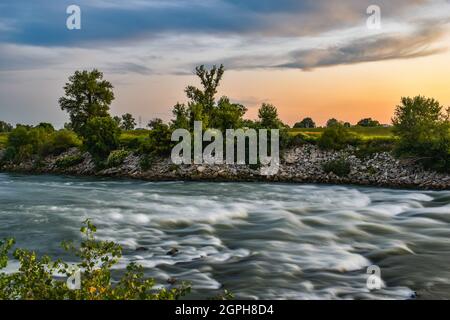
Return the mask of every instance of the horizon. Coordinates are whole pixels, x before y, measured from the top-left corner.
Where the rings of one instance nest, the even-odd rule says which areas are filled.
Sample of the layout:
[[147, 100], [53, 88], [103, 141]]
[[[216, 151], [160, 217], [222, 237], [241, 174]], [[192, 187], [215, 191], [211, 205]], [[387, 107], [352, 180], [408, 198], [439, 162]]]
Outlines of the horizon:
[[249, 1], [242, 3], [233, 0], [191, 1], [178, 0], [170, 3], [154, 0], [121, 2], [116, 0], [74, 1], [81, 9], [81, 30], [68, 30], [65, 23], [70, 15], [65, 12], [72, 1], [62, 1], [57, 4], [47, 0], [25, 4], [21, 1], [6, 1], [0, 5], [0, 119], [12, 123], [35, 124], [48, 121], [60, 127], [69, 120], [57, 103], [68, 77], [76, 70], [98, 68], [113, 85], [116, 98], [111, 107], [112, 115], [130, 113], [137, 119], [142, 118], [143, 127], [152, 118], [171, 119], [171, 107], [178, 102], [185, 102], [184, 87], [198, 83], [193, 72], [195, 65], [225, 64], [226, 72], [217, 96], [227, 95], [234, 102], [244, 104], [248, 109], [246, 118], [255, 119], [260, 105], [265, 102], [277, 106], [282, 121], [291, 125], [309, 116], [321, 127], [331, 117], [354, 124], [364, 118], [372, 118], [389, 125], [394, 109], [403, 96], [423, 95], [434, 98], [444, 105], [450, 105], [450, 95], [447, 78], [450, 71], [448, 44], [450, 11], [441, 8], [450, 5], [446, 0], [430, 1], [377, 1], [381, 11], [381, 29], [369, 29], [366, 22], [372, 16], [366, 12], [372, 1], [348, 1], [344, 4], [328, 3], [324, 1]]

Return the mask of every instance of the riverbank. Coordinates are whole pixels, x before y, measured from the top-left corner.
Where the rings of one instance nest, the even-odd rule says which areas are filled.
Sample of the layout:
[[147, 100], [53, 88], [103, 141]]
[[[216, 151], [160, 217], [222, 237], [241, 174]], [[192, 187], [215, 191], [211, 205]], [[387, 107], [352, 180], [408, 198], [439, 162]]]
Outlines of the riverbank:
[[[32, 160], [19, 164], [4, 164], [0, 167], [0, 171], [39, 174], [60, 174], [86, 176], [120, 177], [131, 178], [153, 181], [175, 181], [179, 180], [192, 181], [270, 182], [314, 183], [337, 184], [347, 184], [396, 188], [408, 188], [438, 190], [450, 189], [450, 174], [440, 173], [425, 170], [420, 166], [409, 161], [396, 159], [390, 153], [378, 153], [362, 160], [355, 155], [355, 150], [351, 148], [341, 151], [324, 151], [313, 145], [305, 145], [288, 150], [282, 154], [280, 168], [277, 174], [272, 176], [261, 176], [259, 167], [255, 166], [231, 165], [175, 165], [168, 159], [162, 159], [154, 160], [143, 168], [142, 156], [129, 154], [120, 165], [110, 168], [98, 170], [89, 154], [74, 148], [58, 156], [51, 156], [39, 161]], [[324, 165], [337, 160], [343, 160], [348, 164], [349, 172], [344, 175], [339, 175], [324, 170]], [[79, 159], [78, 163], [67, 163], [66, 159]]]

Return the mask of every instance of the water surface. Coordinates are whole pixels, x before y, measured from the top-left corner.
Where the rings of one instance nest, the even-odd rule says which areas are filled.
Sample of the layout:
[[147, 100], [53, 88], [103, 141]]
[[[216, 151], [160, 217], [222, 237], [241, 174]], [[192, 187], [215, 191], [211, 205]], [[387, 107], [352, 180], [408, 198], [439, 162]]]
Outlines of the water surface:
[[[192, 298], [206, 298], [218, 293], [223, 287], [231, 290], [238, 298], [263, 299], [409, 299], [415, 290], [421, 298], [450, 298], [450, 191], [411, 191], [339, 186], [283, 184], [151, 182], [48, 176], [31, 176], [0, 174], [0, 238], [14, 236], [17, 241], [17, 245], [55, 256], [61, 256], [60, 241], [79, 238], [79, 229], [83, 220], [90, 217], [98, 227], [99, 238], [117, 241], [124, 246], [124, 258], [118, 268], [124, 268], [125, 263], [133, 261], [145, 266], [147, 275], [156, 278], [159, 283], [165, 285], [167, 279], [172, 277], [191, 282], [194, 288]], [[384, 283], [383, 290], [368, 291], [366, 269], [373, 264], [380, 266]], [[181, 252], [173, 258], [165, 254], [174, 246]], [[139, 247], [146, 247], [149, 251], [135, 251]]]

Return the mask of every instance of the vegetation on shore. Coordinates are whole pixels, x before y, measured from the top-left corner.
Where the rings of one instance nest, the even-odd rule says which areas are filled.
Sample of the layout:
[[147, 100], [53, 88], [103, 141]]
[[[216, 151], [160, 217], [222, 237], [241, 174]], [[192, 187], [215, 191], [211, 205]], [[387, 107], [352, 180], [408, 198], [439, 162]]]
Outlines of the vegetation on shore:
[[[15, 128], [4, 122], [0, 122], [0, 148], [5, 148], [1, 161], [5, 163], [19, 163], [31, 159], [38, 160], [50, 155], [56, 155], [73, 147], [78, 147], [92, 155], [99, 168], [104, 168], [119, 164], [131, 152], [144, 156], [143, 166], [149, 168], [154, 158], [165, 157], [169, 155], [174, 144], [171, 140], [171, 134], [175, 129], [182, 128], [193, 132], [193, 121], [202, 121], [204, 128], [224, 130], [244, 128], [280, 130], [280, 147], [284, 149], [306, 144], [315, 144], [325, 150], [341, 150], [349, 146], [355, 147], [358, 157], [365, 157], [374, 153], [389, 151], [401, 158], [407, 158], [426, 167], [437, 171], [450, 172], [450, 140], [449, 109], [445, 110], [437, 101], [425, 97], [403, 98], [397, 107], [393, 120], [393, 127], [380, 125], [378, 121], [370, 118], [362, 119], [354, 126], [347, 122], [343, 122], [333, 118], [328, 121], [326, 128], [317, 128], [314, 120], [308, 117], [296, 123], [292, 129], [280, 120], [275, 106], [265, 103], [260, 106], [257, 120], [244, 119], [247, 108], [240, 104], [231, 102], [227, 96], [217, 98], [216, 94], [224, 73], [223, 65], [209, 69], [202, 66], [196, 68], [196, 73], [203, 87], [188, 86], [185, 90], [188, 101], [184, 103], [176, 103], [172, 110], [173, 118], [168, 124], [157, 118], [148, 122], [148, 129], [135, 129], [136, 122], [132, 115], [127, 113], [121, 117], [111, 117], [109, 113], [110, 104], [114, 100], [113, 85], [103, 78], [103, 74], [99, 70], [87, 71], [76, 71], [70, 78], [64, 87], [65, 95], [59, 99], [60, 107], [69, 113], [70, 121], [63, 130], [55, 130], [51, 124], [42, 123], [35, 127], [19, 125]], [[75, 164], [77, 159], [70, 159], [61, 166]]]
[[[97, 240], [95, 236], [96, 227], [87, 219], [80, 230], [83, 237], [82, 241], [77, 245], [72, 242], [62, 242], [63, 249], [71, 254], [74, 259], [78, 261], [74, 266], [60, 259], [54, 260], [47, 256], [38, 256], [36, 252], [23, 249], [15, 249], [12, 256], [20, 262], [18, 271], [11, 273], [0, 272], [0, 300], [173, 300], [178, 299], [190, 292], [190, 284], [184, 283], [170, 288], [154, 289], [155, 283], [153, 279], [145, 277], [143, 267], [134, 263], [127, 265], [125, 274], [120, 275], [112, 271], [112, 267], [117, 264], [122, 256], [122, 247], [114, 242]], [[8, 265], [10, 252], [15, 243], [13, 239], [6, 239], [0, 242], [0, 271]], [[79, 288], [68, 288], [67, 279], [75, 274], [75, 270], [80, 270], [80, 277]]]

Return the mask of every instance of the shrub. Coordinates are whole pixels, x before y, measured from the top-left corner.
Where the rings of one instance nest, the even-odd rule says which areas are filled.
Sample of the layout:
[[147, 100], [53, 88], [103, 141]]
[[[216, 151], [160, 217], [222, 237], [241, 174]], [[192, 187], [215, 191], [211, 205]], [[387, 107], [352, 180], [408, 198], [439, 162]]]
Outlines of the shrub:
[[414, 159], [426, 167], [440, 171], [445, 171], [450, 172], [450, 131], [449, 110], [446, 114], [438, 101], [420, 96], [412, 98], [402, 98], [401, 105], [397, 106], [393, 120], [394, 128], [394, 134], [399, 137], [396, 147], [396, 153], [403, 157], [409, 157]]
[[56, 131], [52, 134], [51, 138], [50, 145], [48, 152], [52, 154], [60, 154], [66, 151], [71, 148], [81, 146], [81, 141], [76, 134], [72, 131], [64, 129], [62, 130]]
[[110, 117], [94, 117], [88, 121], [85, 128], [84, 143], [87, 150], [93, 157], [96, 162], [100, 162], [108, 157], [111, 151], [117, 149], [119, 141], [120, 130], [116, 122]]
[[318, 143], [319, 147], [323, 149], [340, 150], [344, 148], [349, 145], [356, 144], [358, 140], [357, 136], [353, 134], [345, 127], [341, 125], [334, 125], [324, 130], [322, 136], [318, 139]]
[[333, 173], [341, 177], [347, 176], [351, 171], [351, 166], [350, 162], [344, 159], [339, 159], [335, 160], [332, 160], [323, 164], [322, 169], [327, 173]]
[[112, 151], [108, 157], [107, 162], [107, 167], [111, 168], [120, 166], [128, 156], [129, 156], [130, 152], [125, 150], [114, 150], [116, 151]]
[[[19, 261], [19, 271], [14, 273], [0, 273], [0, 299], [13, 300], [23, 299], [30, 300], [169, 300], [178, 299], [190, 291], [190, 287], [184, 283], [179, 287], [168, 289], [154, 289], [154, 279], [145, 278], [142, 266], [133, 263], [129, 264], [124, 275], [117, 279], [113, 279], [112, 267], [118, 263], [122, 255], [122, 247], [114, 242], [104, 241], [98, 241], [95, 237], [96, 227], [87, 219], [81, 229], [83, 238], [79, 246], [71, 242], [62, 243], [63, 248], [77, 258], [76, 268], [81, 272], [80, 290], [70, 290], [67, 285], [65, 279], [54, 278], [53, 274], [60, 274], [70, 277], [74, 272], [72, 266], [62, 260], [52, 261], [49, 256], [38, 257], [35, 252], [17, 248], [12, 255]], [[8, 239], [0, 243], [0, 269], [6, 268], [8, 261], [8, 253], [14, 245], [14, 240]]]
[[62, 158], [56, 160], [55, 164], [58, 168], [62, 169], [66, 169], [77, 165], [83, 162], [84, 161], [84, 157], [81, 155], [73, 155], [71, 156], [66, 156]]
[[369, 157], [377, 153], [387, 152], [391, 152], [395, 147], [396, 139], [391, 137], [379, 137], [363, 141], [358, 145], [358, 149], [355, 153], [356, 156], [361, 159]]

